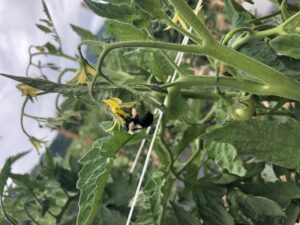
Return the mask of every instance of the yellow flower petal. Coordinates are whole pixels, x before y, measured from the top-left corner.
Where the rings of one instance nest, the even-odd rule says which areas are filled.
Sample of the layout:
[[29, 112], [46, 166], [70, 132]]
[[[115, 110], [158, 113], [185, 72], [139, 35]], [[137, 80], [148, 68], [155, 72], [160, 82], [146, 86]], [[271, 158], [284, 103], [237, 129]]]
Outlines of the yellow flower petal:
[[76, 73], [74, 78], [70, 81], [69, 82], [69, 83], [74, 84], [87, 84], [89, 82], [89, 78], [96, 75], [96, 70], [85, 60], [83, 60], [80, 64], [80, 66]]
[[19, 83], [17, 86], [17, 90], [18, 88], [22, 93], [23, 96], [30, 97], [35, 97], [37, 96], [37, 92], [40, 90], [32, 87], [30, 87], [30, 86], [23, 83]]
[[[106, 104], [111, 112], [114, 119], [114, 122], [118, 123], [120, 127], [121, 126], [124, 127], [126, 123], [126, 117], [127, 119], [130, 115], [123, 109], [128, 108], [130, 108], [134, 106], [134, 103], [125, 103], [123, 104], [121, 99], [112, 97], [114, 98], [111, 98], [103, 100], [103, 103]], [[115, 125], [114, 123], [113, 128], [110, 129], [113, 129]]]
[[135, 104], [134, 102], [127, 102], [129, 103], [124, 103], [120, 105], [122, 108], [132, 108], [136, 105]]
[[87, 62], [85, 62], [85, 69], [88, 76], [95, 76], [96, 74], [96, 70]]
[[115, 127], [117, 123], [116, 121], [113, 121], [113, 123], [112, 127], [104, 131], [108, 132], [112, 131]]
[[103, 100], [104, 103], [110, 107], [110, 109], [112, 109], [121, 108], [120, 104], [122, 104], [122, 101], [120, 99], [116, 98], [111, 98]]
[[43, 141], [38, 139], [34, 137], [30, 137], [29, 140], [39, 154], [40, 152], [41, 147], [42, 149], [42, 144], [45, 144], [46, 142], [47, 141]]
[[[176, 24], [179, 23], [181, 27], [185, 29], [186, 30], [188, 30], [189, 26], [186, 23], [181, 17], [178, 11], [175, 11], [175, 13], [172, 19], [172, 22]], [[196, 15], [197, 15], [202, 8], [202, 5], [198, 6], [197, 7], [195, 10], [193, 10]], [[164, 30], [168, 30], [173, 27], [170, 26], [167, 26]]]

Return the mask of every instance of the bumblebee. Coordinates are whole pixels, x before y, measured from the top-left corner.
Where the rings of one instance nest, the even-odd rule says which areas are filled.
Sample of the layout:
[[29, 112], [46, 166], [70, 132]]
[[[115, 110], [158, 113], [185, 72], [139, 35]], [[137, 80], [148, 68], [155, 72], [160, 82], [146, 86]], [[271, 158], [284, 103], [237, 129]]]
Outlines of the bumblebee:
[[135, 103], [122, 103], [122, 101], [118, 98], [108, 98], [110, 99], [105, 99], [103, 102], [108, 106], [111, 113], [114, 119], [112, 127], [105, 131], [112, 131], [117, 124], [121, 127], [125, 128], [126, 129], [128, 133], [133, 134], [139, 132], [141, 129], [149, 127], [153, 122], [153, 114], [149, 111], [147, 111], [140, 119], [139, 115], [138, 110], [134, 107]]
[[126, 118], [126, 122], [125, 126], [128, 133], [133, 134], [139, 131], [143, 128], [146, 128], [150, 126], [153, 122], [153, 114], [149, 111], [148, 111], [144, 114], [142, 118], [139, 118], [138, 112], [136, 108], [132, 108], [131, 112], [131, 116], [128, 118]]

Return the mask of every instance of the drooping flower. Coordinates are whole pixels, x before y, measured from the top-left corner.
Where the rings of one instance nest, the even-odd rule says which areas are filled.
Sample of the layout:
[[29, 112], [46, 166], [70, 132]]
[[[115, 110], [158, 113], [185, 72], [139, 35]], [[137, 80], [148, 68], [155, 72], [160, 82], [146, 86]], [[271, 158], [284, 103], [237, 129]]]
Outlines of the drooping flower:
[[92, 77], [96, 75], [96, 70], [85, 60], [83, 60], [80, 64], [79, 68], [76, 73], [75, 77], [70, 81], [69, 82], [69, 83], [78, 84], [87, 84]]
[[19, 83], [16, 87], [18, 87], [16, 88], [22, 92], [22, 96], [25, 96], [30, 98], [35, 97], [37, 96], [37, 92], [40, 90], [36, 88], [34, 88], [28, 85], [23, 83]]
[[29, 138], [29, 140], [39, 154], [43, 144], [48, 143], [45, 141], [43, 141], [36, 138], [32, 136]]

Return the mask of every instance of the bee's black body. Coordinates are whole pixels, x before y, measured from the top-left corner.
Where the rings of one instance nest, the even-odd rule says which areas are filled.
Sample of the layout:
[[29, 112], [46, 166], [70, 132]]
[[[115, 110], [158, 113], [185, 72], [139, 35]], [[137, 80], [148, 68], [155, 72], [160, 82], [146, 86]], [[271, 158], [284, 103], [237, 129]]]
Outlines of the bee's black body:
[[143, 128], [146, 128], [150, 126], [153, 122], [153, 114], [149, 111], [147, 112], [146, 112], [142, 118], [139, 118], [139, 115], [134, 115], [127, 118], [126, 119], [126, 126], [125, 124], [126, 130], [130, 133], [135, 133]]

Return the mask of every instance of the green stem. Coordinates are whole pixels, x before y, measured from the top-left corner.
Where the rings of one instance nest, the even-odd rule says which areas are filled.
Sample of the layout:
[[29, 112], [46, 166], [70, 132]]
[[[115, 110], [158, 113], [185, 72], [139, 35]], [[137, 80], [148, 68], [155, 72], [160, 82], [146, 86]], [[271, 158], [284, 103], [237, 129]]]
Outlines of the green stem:
[[41, 224], [37, 222], [30, 213], [27, 208], [25, 204], [24, 206], [24, 210], [27, 215], [31, 220], [34, 224], [39, 225]]
[[177, 65], [165, 51], [160, 51], [161, 53], [168, 62], [179, 75], [180, 77], [184, 77], [184, 71], [178, 66]]
[[256, 114], [261, 115], [269, 115], [284, 116], [294, 116], [295, 114], [295, 113], [287, 111], [277, 111], [273, 112], [259, 112]]
[[36, 53], [32, 53], [31, 56], [32, 57], [40, 55], [49, 56], [63, 57], [72, 61], [76, 61], [78, 60], [74, 57], [63, 53], [53, 53], [43, 52], [40, 52]]
[[31, 115], [24, 113], [24, 117], [25, 116], [32, 119], [37, 120], [43, 121], [46, 122], [48, 118], [44, 117], [40, 117]]
[[58, 82], [59, 84], [63, 83], [61, 82], [62, 78], [65, 74], [65, 73], [70, 72], [75, 72], [78, 70], [71, 68], [66, 68], [62, 70], [58, 76]]
[[[166, 217], [168, 209], [168, 205], [169, 197], [172, 189], [173, 183], [174, 185], [175, 180], [174, 178], [169, 176], [169, 177], [166, 178], [166, 182], [163, 189], [162, 194], [163, 192], [162, 205], [162, 209], [163, 207], [161, 218], [160, 224], [163, 225], [167, 224], [166, 223]], [[168, 174], [165, 175], [168, 176]]]
[[268, 88], [264, 88], [267, 86], [249, 81], [241, 81], [234, 78], [228, 77], [219, 77], [217, 80], [215, 77], [207, 76], [191, 76], [187, 77], [181, 78], [176, 81], [172, 83], [165, 84], [160, 86], [162, 88], [167, 88], [174, 87], [177, 91], [183, 88], [186, 88], [194, 86], [213, 87], [221, 87], [230, 88], [260, 95], [271, 95]]
[[[228, 65], [246, 72], [266, 84], [264, 85], [260, 85], [253, 82], [246, 81], [238, 82], [241, 87], [232, 87], [240, 90], [245, 89], [245, 91], [256, 94], [273, 95], [287, 98], [295, 100], [300, 100], [300, 91], [299, 93], [300, 83], [297, 81], [290, 79], [282, 73], [278, 71], [273, 68], [266, 65], [247, 56], [216, 42], [213, 46], [205, 46], [205, 50], [208, 55], [221, 61]], [[250, 92], [251, 89], [256, 92]]]
[[110, 78], [103, 74], [102, 69], [102, 65], [103, 67], [104, 60], [108, 53], [113, 50], [119, 48], [128, 48], [132, 47], [139, 48], [137, 47], [148, 48], [159, 49], [166, 50], [184, 52], [194, 54], [200, 54], [202, 51], [203, 47], [199, 45], [183, 45], [163, 42], [149, 41], [130, 41], [126, 42], [121, 42], [109, 44], [104, 46], [101, 54], [98, 60], [96, 74], [93, 79], [89, 90], [90, 96], [96, 103], [97, 101], [93, 93], [93, 89], [96, 83], [98, 77], [100, 76], [113, 85], [116, 85]]
[[[23, 132], [27, 137], [31, 138], [34, 136], [32, 136], [27, 132], [25, 128], [23, 118], [24, 120], [24, 116], [30, 116], [26, 114], [25, 111], [26, 105], [29, 99], [30, 100], [29, 96], [28, 98], [27, 96], [23, 103], [21, 108], [20, 121], [21, 128]], [[37, 94], [37, 96], [41, 96], [42, 95], [47, 94], [47, 92], [41, 92]]]
[[79, 194], [69, 197], [68, 198], [66, 202], [62, 208], [60, 212], [56, 217], [56, 223], [59, 224], [64, 215], [65, 212], [69, 206], [70, 203], [74, 200], [79, 197]]
[[[203, 91], [201, 92], [192, 91], [188, 90], [180, 90], [182, 97], [186, 98], [197, 99], [211, 101], [215, 102], [219, 101], [219, 97], [218, 94], [214, 93], [208, 93]], [[223, 94], [225, 94], [226, 98], [231, 98], [237, 95], [237, 93], [235, 92], [227, 92]]]
[[193, 11], [184, 0], [169, 0], [182, 17], [194, 30], [200, 37], [203, 41], [205, 43], [209, 43], [214, 42], [214, 39], [212, 35], [207, 28], [202, 22], [199, 17], [197, 17]]
[[280, 34], [280, 29], [277, 27], [266, 30], [258, 31], [251, 31], [246, 33], [246, 35], [240, 37], [232, 44], [232, 48], [235, 49], [237, 49], [244, 44], [250, 41], [251, 40], [259, 40], [269, 36], [276, 35]]
[[262, 17], [257, 18], [247, 21], [247, 23], [254, 23], [264, 20], [268, 19], [280, 14], [281, 12], [282, 11], [278, 10], [270, 14]]
[[162, 21], [169, 26], [186, 36], [190, 38], [189, 39], [193, 40], [195, 43], [202, 44], [202, 40], [197, 37], [192, 33], [184, 29], [171, 21], [170, 18], [167, 17], [162, 20]]
[[234, 29], [227, 33], [224, 38], [222, 42], [222, 44], [227, 45], [228, 41], [236, 34], [243, 31], [253, 32], [253, 29], [252, 29], [248, 27], [241, 27]]
[[199, 123], [202, 124], [207, 123], [207, 122], [212, 120], [214, 117], [213, 117], [215, 112], [218, 107], [217, 108], [217, 104], [214, 104], [212, 107], [205, 116], [201, 119]]
[[287, 20], [290, 16], [289, 15], [287, 8], [287, 0], [283, 0], [280, 6], [280, 9], [283, 21]]
[[27, 137], [31, 138], [32, 136], [27, 132], [25, 128], [23, 118], [24, 120], [25, 108], [27, 103], [29, 99], [29, 97], [27, 97], [23, 103], [22, 105], [20, 118], [20, 122], [21, 128], [23, 132]]
[[5, 207], [3, 202], [2, 195], [0, 195], [0, 201], [2, 210], [5, 217], [12, 225], [17, 225], [20, 223], [17, 222], [16, 224], [16, 222], [12, 220], [11, 216], [7, 214]]
[[177, 172], [178, 175], [182, 175], [181, 174], [194, 160], [198, 155], [200, 153], [201, 149], [202, 148], [198, 148], [188, 160]]

